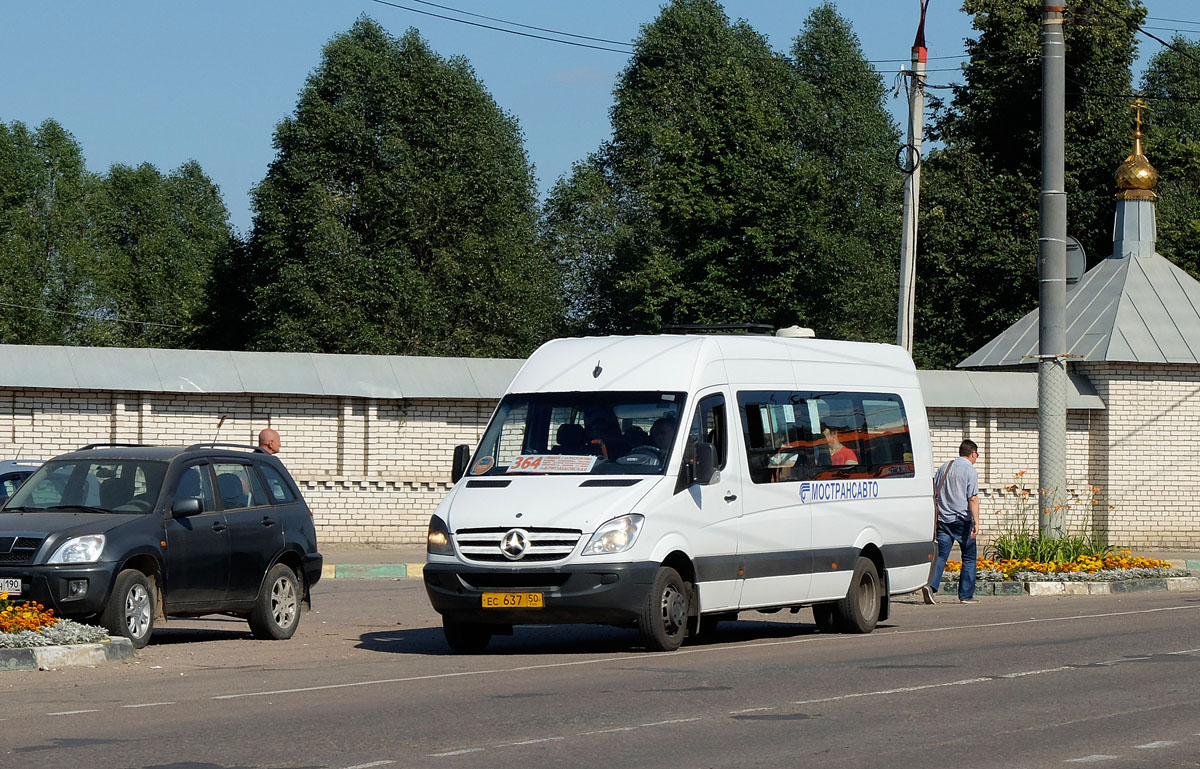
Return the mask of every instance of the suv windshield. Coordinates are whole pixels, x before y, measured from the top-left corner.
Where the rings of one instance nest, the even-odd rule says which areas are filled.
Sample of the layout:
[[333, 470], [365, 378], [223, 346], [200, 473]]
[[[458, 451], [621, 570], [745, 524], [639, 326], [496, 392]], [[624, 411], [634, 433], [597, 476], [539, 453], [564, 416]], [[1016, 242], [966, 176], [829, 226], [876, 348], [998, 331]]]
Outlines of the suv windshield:
[[168, 465], [161, 462], [121, 460], [97, 461], [50, 461], [42, 466], [13, 496], [5, 505], [6, 509], [20, 508], [24, 510], [86, 508], [115, 512], [149, 512], [158, 498]]
[[512, 394], [505, 396], [483, 438], [470, 471], [471, 475], [528, 473], [615, 474], [661, 474], [665, 472], [685, 399], [683, 392], [572, 392], [554, 393]]

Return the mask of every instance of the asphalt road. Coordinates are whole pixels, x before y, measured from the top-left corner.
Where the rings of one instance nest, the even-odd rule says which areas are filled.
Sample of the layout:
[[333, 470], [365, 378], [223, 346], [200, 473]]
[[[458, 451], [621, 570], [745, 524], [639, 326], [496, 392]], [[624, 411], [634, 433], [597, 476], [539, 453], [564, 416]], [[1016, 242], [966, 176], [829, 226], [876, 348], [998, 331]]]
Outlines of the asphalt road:
[[1196, 767], [1200, 759], [1200, 593], [1148, 593], [1123, 596], [986, 598], [976, 605], [895, 603], [890, 621], [867, 636], [821, 635], [809, 613], [758, 615], [721, 627], [710, 641], [686, 645], [677, 653], [647, 653], [636, 647], [636, 632], [609, 628], [518, 628], [514, 636], [497, 638], [486, 656], [450, 655], [419, 580], [348, 580], [322, 582], [294, 640], [284, 642], [253, 641], [244, 623], [231, 618], [172, 621], [133, 662], [49, 671], [0, 673], [0, 767], [207, 769], [585, 767], [625, 768], [780, 767], [1069, 767], [1081, 764], [1120, 767]]

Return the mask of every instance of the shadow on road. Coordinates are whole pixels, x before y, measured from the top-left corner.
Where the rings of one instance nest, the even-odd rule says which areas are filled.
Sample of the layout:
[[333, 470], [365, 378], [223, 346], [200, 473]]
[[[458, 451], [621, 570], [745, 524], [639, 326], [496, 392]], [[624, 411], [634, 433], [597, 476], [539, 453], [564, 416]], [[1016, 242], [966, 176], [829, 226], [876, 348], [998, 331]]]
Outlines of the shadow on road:
[[[496, 656], [541, 654], [578, 655], [629, 653], [643, 654], [647, 651], [640, 643], [637, 631], [633, 629], [586, 625], [527, 625], [514, 627], [512, 635], [494, 635], [484, 655]], [[772, 621], [749, 619], [720, 623], [715, 630], [685, 642], [685, 648], [796, 638], [821, 635], [814, 624], [795, 621]], [[389, 630], [362, 634], [355, 648], [389, 654], [452, 656], [456, 654], [448, 646], [440, 627], [433, 627]], [[881, 630], [889, 625], [879, 625]]]

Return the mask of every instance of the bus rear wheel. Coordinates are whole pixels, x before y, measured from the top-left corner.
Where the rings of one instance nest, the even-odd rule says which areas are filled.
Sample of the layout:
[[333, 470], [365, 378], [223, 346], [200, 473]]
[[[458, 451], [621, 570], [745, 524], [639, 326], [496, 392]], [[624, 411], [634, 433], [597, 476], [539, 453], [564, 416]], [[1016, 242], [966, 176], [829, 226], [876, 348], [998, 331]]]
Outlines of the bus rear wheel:
[[863, 634], [872, 632], [879, 620], [881, 601], [881, 584], [875, 564], [868, 558], [859, 555], [856, 563], [846, 598], [837, 602], [835, 612], [838, 627], [842, 632]]

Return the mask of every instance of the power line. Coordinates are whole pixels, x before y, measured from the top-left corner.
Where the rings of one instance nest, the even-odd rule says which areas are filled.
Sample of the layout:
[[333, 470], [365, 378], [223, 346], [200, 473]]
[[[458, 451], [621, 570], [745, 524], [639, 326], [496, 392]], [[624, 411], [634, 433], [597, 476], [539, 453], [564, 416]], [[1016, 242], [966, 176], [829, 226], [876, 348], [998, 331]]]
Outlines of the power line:
[[[631, 55], [635, 52], [532, 34], [476, 22], [410, 7], [388, 0], [370, 0], [378, 4], [432, 17], [485, 29], [568, 45]], [[421, 4], [464, 15], [483, 19], [501, 24], [580, 39], [625, 46], [633, 48], [635, 43], [587, 36], [559, 30], [539, 27], [471, 12], [423, 0], [408, 0]], [[909, 63], [910, 58], [896, 59], [863, 59], [867, 64]], [[929, 57], [929, 60], [960, 59], [968, 58], [965, 54]]]
[[88, 319], [89, 320], [126, 323], [145, 326], [152, 326], [177, 329], [183, 326], [158, 322], [133, 320], [117, 317], [106, 317], [83, 313], [56, 310], [49, 308], [32, 306], [0, 301], [0, 306], [57, 314]]
[[372, 0], [372, 2], [419, 14], [433, 17], [481, 28], [568, 45], [590, 49], [607, 51], [629, 55], [629, 51], [550, 37], [478, 23], [463, 19], [459, 19], [432, 12], [406, 6], [385, 0]]
[[532, 30], [581, 39], [618, 45], [631, 45], [633, 44], [626, 41], [612, 40], [581, 35], [563, 31], [529, 25], [494, 17], [487, 16], [423, 0], [409, 0], [417, 3], [464, 15], [480, 18], [499, 23]]

